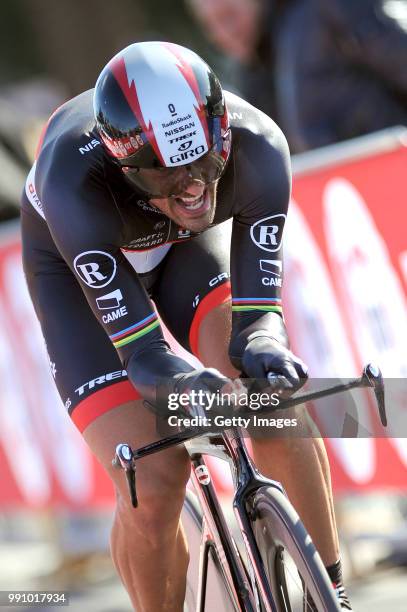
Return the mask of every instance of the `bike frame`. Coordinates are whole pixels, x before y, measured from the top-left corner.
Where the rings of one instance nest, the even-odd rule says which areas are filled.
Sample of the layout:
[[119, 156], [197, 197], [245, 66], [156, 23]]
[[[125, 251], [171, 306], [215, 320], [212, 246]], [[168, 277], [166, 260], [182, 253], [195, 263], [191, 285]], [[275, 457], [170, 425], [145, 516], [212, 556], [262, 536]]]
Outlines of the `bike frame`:
[[[267, 612], [276, 612], [277, 608], [272, 595], [250, 524], [251, 501], [257, 489], [265, 485], [275, 487], [283, 491], [281, 484], [262, 476], [255, 467], [248, 453], [239, 430], [222, 433], [221, 439], [210, 436], [199, 438], [193, 442], [187, 442], [185, 446], [190, 455], [193, 468], [191, 476], [195, 490], [203, 511], [203, 528], [201, 544], [198, 586], [198, 598], [196, 612], [205, 612], [205, 591], [210, 548], [214, 545], [229, 592], [235, 604], [237, 610], [252, 612], [260, 610], [257, 592], [257, 587], [260, 592], [263, 605]], [[251, 586], [248, 582], [248, 578], [235, 543], [228, 527], [214, 488], [209, 478], [204, 480], [200, 474], [210, 474], [205, 462], [203, 455], [211, 455], [226, 460], [230, 465], [234, 482], [235, 493], [233, 501], [234, 512], [243, 537], [249, 562]]]

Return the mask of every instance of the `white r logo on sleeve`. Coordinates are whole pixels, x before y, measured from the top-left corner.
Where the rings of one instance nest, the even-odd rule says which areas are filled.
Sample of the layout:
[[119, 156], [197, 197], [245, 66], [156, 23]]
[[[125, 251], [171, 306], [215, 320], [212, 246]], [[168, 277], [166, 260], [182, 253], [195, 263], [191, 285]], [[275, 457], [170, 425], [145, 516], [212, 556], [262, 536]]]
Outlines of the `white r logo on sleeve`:
[[77, 274], [84, 283], [90, 287], [95, 288], [100, 288], [104, 287], [110, 283], [116, 274], [116, 260], [109, 254], [104, 251], [87, 251], [79, 254], [74, 261], [74, 267]]
[[261, 249], [270, 252], [275, 252], [280, 249], [284, 224], [286, 218], [286, 214], [277, 214], [262, 219], [253, 224], [250, 229], [251, 240]]

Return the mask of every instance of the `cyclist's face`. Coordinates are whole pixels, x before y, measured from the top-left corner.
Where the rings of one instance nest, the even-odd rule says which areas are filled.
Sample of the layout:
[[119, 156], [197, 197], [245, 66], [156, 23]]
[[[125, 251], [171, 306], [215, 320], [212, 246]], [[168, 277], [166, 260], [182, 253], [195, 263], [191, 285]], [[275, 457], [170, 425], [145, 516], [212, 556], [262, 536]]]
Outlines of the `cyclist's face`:
[[183, 191], [179, 195], [166, 198], [154, 198], [150, 199], [151, 203], [168, 217], [183, 228], [196, 232], [205, 230], [212, 222], [215, 214], [217, 181], [209, 184], [205, 184], [199, 180], [191, 178], [190, 182], [186, 185]]

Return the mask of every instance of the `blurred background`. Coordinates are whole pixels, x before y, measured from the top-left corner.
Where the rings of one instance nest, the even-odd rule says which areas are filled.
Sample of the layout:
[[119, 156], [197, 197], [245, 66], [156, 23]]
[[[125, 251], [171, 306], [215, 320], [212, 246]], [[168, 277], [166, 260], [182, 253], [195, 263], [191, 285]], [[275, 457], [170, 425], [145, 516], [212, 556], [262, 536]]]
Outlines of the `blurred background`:
[[[406, 238], [407, 84], [407, 0], [399, 0], [155, 0], [88, 0], [84, 2], [40, 0], [2, 0], [0, 27], [0, 326], [0, 589], [69, 589], [74, 610], [129, 611], [128, 599], [116, 579], [107, 549], [113, 506], [113, 489], [70, 423], [54, 389], [41, 335], [29, 301], [20, 264], [18, 207], [20, 194], [33, 159], [40, 131], [53, 110], [69, 98], [93, 86], [100, 71], [113, 54], [134, 41], [166, 40], [192, 47], [214, 67], [226, 89], [234, 91], [271, 116], [285, 132], [293, 157], [293, 199], [286, 231], [285, 256], [285, 309], [293, 347], [308, 364], [313, 377], [358, 376], [365, 361], [376, 360], [389, 380], [390, 437], [381, 437], [368, 395], [359, 399], [361, 423], [369, 434], [361, 438], [328, 440], [344, 563], [354, 605], [358, 611], [381, 609], [386, 603], [394, 611], [406, 610], [407, 524], [407, 457], [406, 394], [393, 382], [407, 377], [407, 242]], [[217, 485], [228, 507], [230, 484], [223, 466], [212, 464]], [[327, 412], [318, 414], [322, 433]]]

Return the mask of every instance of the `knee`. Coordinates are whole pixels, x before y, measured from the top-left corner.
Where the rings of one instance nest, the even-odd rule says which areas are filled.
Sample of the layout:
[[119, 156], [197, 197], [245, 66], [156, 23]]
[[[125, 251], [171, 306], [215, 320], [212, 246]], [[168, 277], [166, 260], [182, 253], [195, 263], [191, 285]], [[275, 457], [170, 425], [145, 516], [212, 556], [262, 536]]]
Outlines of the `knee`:
[[124, 473], [114, 477], [117, 504], [116, 509], [116, 524], [120, 527], [125, 527], [127, 532], [139, 539], [147, 539], [152, 547], [163, 545], [167, 537], [171, 540], [178, 525], [184, 499], [186, 486], [190, 473], [190, 463], [188, 457], [181, 456], [164, 462], [149, 464], [148, 459], [141, 463], [136, 475], [136, 483], [138, 502], [137, 509], [132, 506]]
[[113, 529], [123, 533], [125, 542], [129, 545], [133, 543], [142, 548], [147, 546], [150, 551], [164, 550], [167, 544], [173, 543], [175, 537], [178, 531], [183, 501], [185, 496], [185, 488], [176, 490], [162, 491], [157, 490], [156, 495], [151, 491], [149, 496], [140, 496], [138, 508], [134, 508], [130, 502], [129, 496], [117, 491], [116, 498], [117, 502]]
[[275, 412], [269, 417], [281, 422], [281, 428], [269, 426], [258, 428], [253, 427], [250, 431], [250, 435], [253, 447], [256, 452], [260, 452], [264, 454], [278, 454], [283, 453], [292, 456], [297, 454], [300, 455], [306, 442], [312, 443], [312, 440], [320, 435], [312, 419], [303, 407], [296, 407], [291, 409]]

